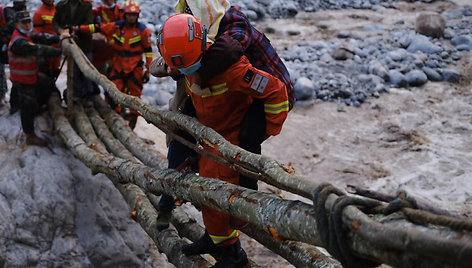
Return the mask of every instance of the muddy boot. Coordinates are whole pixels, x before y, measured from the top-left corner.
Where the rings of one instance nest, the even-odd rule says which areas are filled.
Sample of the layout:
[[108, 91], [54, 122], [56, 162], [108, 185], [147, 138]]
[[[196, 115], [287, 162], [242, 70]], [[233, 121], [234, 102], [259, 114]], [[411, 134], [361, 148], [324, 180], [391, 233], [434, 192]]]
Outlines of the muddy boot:
[[215, 245], [212, 240], [207, 231], [205, 231], [204, 235], [199, 239], [193, 243], [191, 244], [183, 245], [181, 251], [187, 256], [203, 254], [209, 254], [213, 255], [214, 254], [218, 254], [221, 248], [216, 246]]
[[237, 242], [229, 246], [221, 247], [219, 259], [217, 263], [212, 268], [241, 268], [245, 267], [248, 263], [248, 259], [246, 253], [242, 248], [239, 239]]
[[124, 116], [123, 116], [126, 121], [128, 121], [128, 124], [131, 129], [134, 129], [136, 125], [137, 121], [137, 115], [133, 114], [128, 114], [126, 112]]
[[26, 144], [29, 145], [31, 145], [43, 147], [47, 146], [47, 144], [48, 144], [46, 140], [38, 137], [33, 133], [29, 133], [31, 134], [27, 134]]

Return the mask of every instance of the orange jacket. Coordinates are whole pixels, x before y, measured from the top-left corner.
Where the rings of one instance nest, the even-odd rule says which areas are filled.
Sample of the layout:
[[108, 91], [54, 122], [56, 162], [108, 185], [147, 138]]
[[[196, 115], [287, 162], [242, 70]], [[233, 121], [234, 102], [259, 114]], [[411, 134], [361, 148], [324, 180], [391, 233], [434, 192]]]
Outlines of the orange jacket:
[[113, 22], [124, 19], [123, 16], [124, 14], [121, 5], [116, 5], [112, 8], [108, 8], [103, 3], [101, 6], [93, 8], [93, 14], [94, 18], [97, 17], [101, 17], [101, 22], [104, 23], [108, 23]]
[[151, 31], [143, 24], [139, 22], [133, 27], [125, 27], [125, 21], [121, 20], [113, 23], [108, 23], [100, 25], [95, 24], [75, 26], [74, 31], [78, 31], [82, 33], [88, 33], [101, 32], [106, 36], [110, 45], [112, 45], [115, 52], [113, 63], [113, 68], [120, 73], [122, 71], [127, 74], [132, 72], [137, 67], [141, 64], [143, 53], [145, 56], [145, 66], [148, 71], [153, 58], [151, 35]]
[[234, 64], [224, 72], [206, 81], [206, 85], [199, 87], [192, 84], [195, 75], [186, 77], [186, 88], [187, 92], [191, 97], [197, 113], [197, 117], [202, 124], [213, 129], [222, 135], [230, 142], [237, 145], [238, 143], [238, 134], [242, 120], [254, 98], [265, 99], [264, 104], [266, 115], [267, 126], [266, 131], [267, 136], [273, 136], [279, 134], [281, 130], [288, 113], [288, 98], [285, 86], [279, 79], [263, 71], [254, 68], [246, 57], [242, 56], [239, 62]]
[[34, 13], [33, 20], [33, 25], [36, 29], [38, 32], [45, 33], [56, 34], [56, 32], [53, 27], [52, 24], [55, 12], [55, 5], [49, 6], [48, 6], [44, 4]]

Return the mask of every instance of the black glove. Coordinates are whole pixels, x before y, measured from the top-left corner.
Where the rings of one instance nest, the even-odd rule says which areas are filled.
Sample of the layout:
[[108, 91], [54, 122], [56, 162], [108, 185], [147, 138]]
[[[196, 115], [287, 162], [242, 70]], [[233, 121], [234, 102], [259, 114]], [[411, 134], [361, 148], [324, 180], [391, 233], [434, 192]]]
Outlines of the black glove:
[[54, 43], [58, 43], [60, 40], [59, 41], [59, 36], [54, 34], [44, 33], [43, 34], [45, 37], [45, 41], [46, 41], [45, 43], [49, 45]]
[[62, 28], [64, 29], [67, 30], [65, 29], [69, 30], [69, 32], [71, 35], [74, 31], [73, 26], [71, 25], [66, 25]]
[[149, 72], [147, 69], [144, 73], [142, 80], [143, 84], [147, 83], [147, 81], [148, 83], [150, 79]]

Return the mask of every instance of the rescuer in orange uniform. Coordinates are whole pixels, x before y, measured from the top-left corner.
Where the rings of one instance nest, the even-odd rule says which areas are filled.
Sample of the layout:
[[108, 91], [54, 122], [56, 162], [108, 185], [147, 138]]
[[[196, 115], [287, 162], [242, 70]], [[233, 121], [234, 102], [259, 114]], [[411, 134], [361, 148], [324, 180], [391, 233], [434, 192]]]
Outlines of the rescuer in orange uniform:
[[123, 20], [123, 9], [121, 5], [116, 4], [116, 0], [102, 0], [103, 4], [97, 7], [93, 8], [93, 11], [94, 21], [100, 24], [103, 24], [113, 22], [120, 20]]
[[[97, 40], [93, 39], [94, 46], [93, 53], [93, 63], [102, 74], [108, 75], [111, 70], [114, 53], [113, 44], [104, 40]], [[94, 23], [100, 24], [113, 23], [116, 21], [123, 20], [123, 6], [116, 4], [116, 0], [102, 0], [103, 4], [97, 7], [93, 8]]]
[[[109, 78], [117, 87], [121, 92], [141, 98], [143, 85], [149, 81], [149, 67], [153, 57], [151, 35], [150, 30], [143, 24], [138, 21], [140, 11], [138, 3], [134, 1], [126, 1], [124, 7], [124, 20], [101, 25], [97, 24], [74, 26], [73, 30], [77, 32], [88, 33], [100, 32], [104, 34], [113, 45], [115, 52], [113, 59], [113, 68], [109, 76]], [[114, 108], [119, 113], [128, 121], [131, 128], [135, 128], [138, 112], [127, 107], [122, 107], [119, 105]], [[141, 59], [145, 54], [145, 62]]]
[[[55, 13], [55, 9], [54, 0], [42, 0], [43, 3], [38, 10], [34, 13], [33, 18], [33, 25], [36, 31], [42, 33], [47, 33], [51, 34], [56, 35], [56, 32], [53, 27], [52, 23]], [[47, 74], [52, 77], [55, 77], [59, 75], [59, 71], [61, 56], [56, 57], [51, 57], [47, 59], [45, 63], [41, 63], [43, 66], [42, 67]], [[54, 44], [53, 46], [59, 49], [59, 44]]]
[[[190, 95], [195, 108], [198, 120], [204, 125], [212, 128], [233, 144], [238, 145], [238, 136], [243, 118], [254, 99], [264, 99], [266, 121], [266, 136], [276, 135], [280, 133], [288, 112], [288, 98], [285, 84], [275, 77], [253, 67], [245, 56], [222, 73], [215, 76], [206, 81], [202, 81], [197, 71], [205, 63], [200, 61], [207, 47], [206, 38], [206, 29], [197, 18], [188, 14], [178, 14], [167, 19], [159, 36], [159, 50], [167, 65], [172, 68], [177, 69], [186, 77], [186, 91]], [[207, 232], [213, 243], [213, 249], [209, 249], [206, 241], [198, 241], [192, 244], [183, 246], [182, 251], [187, 255], [206, 253], [214, 253], [217, 257], [217, 264], [213, 267], [244, 267], [248, 262], [246, 254], [239, 244], [239, 231], [230, 227], [230, 216], [206, 206], [202, 206], [202, 215]], [[239, 176], [238, 172], [228, 167], [222, 165], [205, 156], [200, 156], [199, 163], [199, 171], [201, 176], [211, 178], [218, 178], [229, 183], [238, 184]], [[206, 150], [216, 154], [217, 152], [211, 147], [204, 145]], [[241, 46], [235, 39], [233, 44]]]

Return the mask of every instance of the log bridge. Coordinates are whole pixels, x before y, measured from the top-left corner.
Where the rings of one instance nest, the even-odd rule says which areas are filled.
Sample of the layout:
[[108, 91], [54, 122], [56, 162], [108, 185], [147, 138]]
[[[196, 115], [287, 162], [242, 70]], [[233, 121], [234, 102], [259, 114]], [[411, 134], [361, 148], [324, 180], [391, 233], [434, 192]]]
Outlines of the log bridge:
[[[69, 98], [68, 110], [62, 107], [60, 97], [54, 94], [49, 101], [50, 113], [53, 119], [56, 132], [73, 154], [94, 172], [106, 174], [121, 193], [130, 206], [130, 213], [148, 234], [161, 252], [165, 253], [169, 261], [177, 267], [211, 267], [211, 263], [201, 256], [184, 256], [179, 249], [184, 242], [183, 236], [195, 242], [203, 233], [205, 229], [178, 207], [170, 213], [170, 228], [159, 228], [159, 212], [156, 208], [160, 194], [170, 195], [177, 199], [189, 201], [198, 206], [205, 205], [249, 222], [241, 231], [297, 267], [373, 267], [383, 263], [395, 267], [472, 267], [472, 222], [459, 216], [421, 204], [401, 193], [396, 196], [387, 196], [351, 186], [348, 194], [314, 178], [308, 179], [291, 174], [285, 166], [267, 157], [250, 153], [230, 143], [215, 131], [202, 125], [194, 118], [168, 111], [161, 111], [143, 102], [138, 98], [121, 93], [107, 77], [99, 73], [71, 38], [60, 41], [64, 53], [68, 58], [68, 94], [72, 95], [72, 70], [74, 61], [86, 77], [102, 87], [114, 101], [138, 111], [147, 121], [180, 141], [186, 141], [171, 132], [170, 128], [177, 128], [188, 132], [197, 140], [197, 144], [184, 143], [199, 153], [209, 155], [199, 144], [209, 145], [217, 150], [219, 155], [210, 155], [215, 160], [236, 170], [278, 188], [314, 201], [312, 202], [285, 200], [276, 195], [248, 189], [218, 180], [201, 177], [191, 172], [182, 173], [172, 169], [167, 169], [167, 160], [162, 154], [152, 149], [129, 128], [126, 121], [113, 111], [100, 96], [94, 97], [92, 106], [75, 103]], [[323, 253], [317, 247], [324, 247], [330, 254]], [[250, 261], [249, 267], [259, 267], [255, 262]]]

